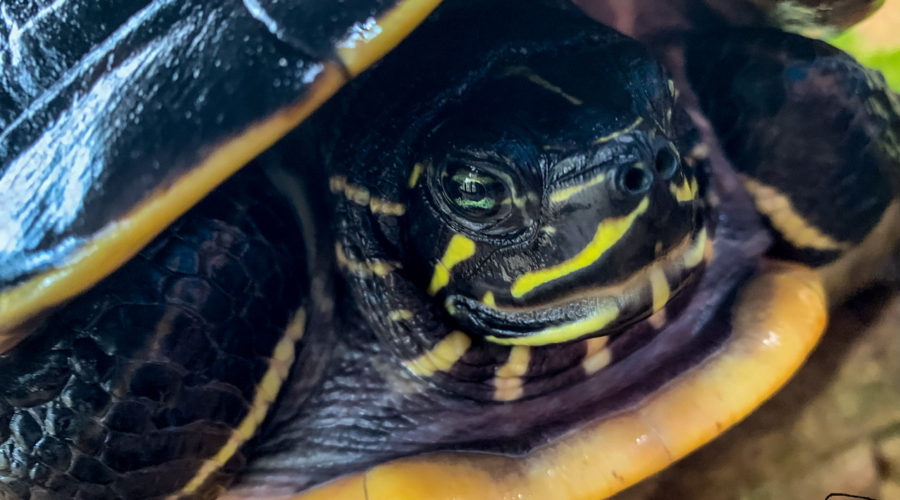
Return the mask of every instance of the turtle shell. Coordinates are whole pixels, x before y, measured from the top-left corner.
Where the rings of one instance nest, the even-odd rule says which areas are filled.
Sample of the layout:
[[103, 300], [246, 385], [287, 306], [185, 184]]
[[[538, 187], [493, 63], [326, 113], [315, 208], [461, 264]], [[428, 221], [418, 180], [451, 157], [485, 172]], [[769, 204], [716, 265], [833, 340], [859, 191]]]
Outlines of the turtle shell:
[[[258, 197], [251, 204], [231, 203], [239, 191], [212, 197], [201, 212], [223, 214], [211, 229], [185, 237], [171, 224], [250, 160], [304, 120], [343, 85], [393, 47], [437, 6], [437, 0], [323, 2], [143, 0], [120, 2], [66, 1], [0, 2], [4, 22], [0, 32], [0, 306], [0, 335], [3, 339], [4, 419], [26, 448], [6, 447], [0, 496], [22, 498], [51, 491], [64, 497], [129, 498], [165, 494], [213, 496], [240, 458], [237, 448], [253, 434], [232, 442], [221, 431], [252, 422], [255, 429], [265, 414], [261, 405], [253, 412], [257, 383], [266, 376], [268, 359], [278, 347], [292, 351], [293, 340], [278, 343], [289, 320], [297, 338], [296, 291], [283, 293], [276, 283], [306, 278], [292, 266], [270, 267], [262, 260], [237, 266], [228, 263], [238, 251], [266, 259], [283, 250], [279, 261], [303, 260], [303, 243], [287, 224], [258, 222], [280, 219], [262, 205], [292, 210], [265, 194], [272, 186], [249, 181]], [[228, 331], [226, 318], [238, 309], [281, 324], [273, 330], [260, 325], [249, 349], [197, 331], [168, 346], [165, 332], [179, 332], [186, 317], [162, 316], [145, 293], [155, 288], [187, 301], [214, 293], [216, 330]], [[116, 306], [77, 327], [64, 314], [53, 319], [56, 331], [69, 331], [60, 346], [34, 338], [12, 350], [58, 308], [117, 270], [143, 286], [96, 290], [126, 299], [128, 312]], [[211, 281], [169, 281], [145, 263], [148, 252], [171, 255], [169, 275], [184, 272], [191, 264], [184, 255], [204, 255], [197, 264], [231, 283], [269, 279], [268, 292], [252, 284], [238, 301], [210, 291]], [[145, 320], [156, 324], [156, 346], [188, 354], [181, 362], [201, 366], [217, 380], [232, 372], [237, 391], [216, 388], [211, 379], [181, 381], [185, 374], [159, 359], [133, 364], [128, 357], [154, 351], [129, 329]], [[122, 319], [104, 340], [82, 338], [76, 331], [106, 323], [113, 315]], [[264, 234], [292, 234], [293, 250], [268, 244]], [[254, 294], [283, 296], [269, 305], [251, 298]], [[171, 236], [145, 246], [167, 227]], [[174, 225], [185, 229], [193, 224], [190, 216]], [[283, 313], [261, 312], [277, 306]], [[129, 262], [144, 247], [144, 255]]]
[[32, 318], [82, 292], [122, 265], [152, 238], [234, 172], [306, 118], [348, 80], [386, 53], [437, 5], [438, 0], [325, 2], [307, 1], [290, 4], [268, 0], [205, 2], [158, 1], [96, 2], [75, 0], [60, 2], [2, 3], [6, 21], [0, 66], [0, 192], [0, 329], [9, 343], [15, 343], [17, 329]]

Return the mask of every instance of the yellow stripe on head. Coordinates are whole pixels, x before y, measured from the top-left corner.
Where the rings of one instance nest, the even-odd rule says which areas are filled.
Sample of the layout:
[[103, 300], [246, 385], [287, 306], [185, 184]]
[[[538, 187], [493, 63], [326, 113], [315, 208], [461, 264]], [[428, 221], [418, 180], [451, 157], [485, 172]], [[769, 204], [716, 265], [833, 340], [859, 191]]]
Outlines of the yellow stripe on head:
[[434, 295], [441, 289], [449, 283], [450, 272], [454, 266], [474, 256], [476, 249], [475, 243], [470, 239], [458, 233], [452, 237], [442, 258], [435, 266], [433, 275], [428, 290], [429, 295]]
[[523, 346], [537, 346], [555, 344], [574, 340], [585, 335], [602, 330], [618, 317], [620, 312], [618, 306], [614, 303], [606, 303], [590, 316], [579, 320], [557, 326], [547, 328], [525, 337], [504, 338], [492, 336], [485, 336], [487, 340], [497, 344]]
[[526, 273], [516, 279], [511, 288], [512, 297], [520, 298], [540, 286], [562, 277], [578, 271], [592, 265], [623, 237], [633, 224], [636, 218], [647, 211], [649, 204], [649, 199], [645, 197], [634, 211], [622, 217], [606, 219], [600, 222], [594, 237], [580, 252], [570, 259], [554, 266]]
[[522, 76], [526, 78], [531, 82], [541, 87], [562, 97], [574, 105], [579, 106], [583, 104], [582, 100], [563, 91], [561, 87], [555, 85], [534, 72], [530, 68], [523, 66], [515, 66], [508, 69], [507, 74], [512, 75]]
[[623, 135], [633, 132], [643, 121], [643, 117], [638, 117], [634, 122], [623, 129], [611, 133], [605, 136], [603, 136], [595, 140], [595, 144], [599, 144], [607, 142], [617, 138]]
[[670, 191], [677, 202], [682, 203], [692, 201], [694, 197], [695, 190], [693, 189], [696, 184], [696, 180], [693, 185], [685, 178], [680, 185], [673, 182], [670, 183], [669, 188]]
[[583, 183], [567, 187], [555, 191], [549, 195], [549, 200], [554, 203], [562, 203], [583, 190], [587, 188], [604, 182], [606, 178], [606, 174], [600, 174]]

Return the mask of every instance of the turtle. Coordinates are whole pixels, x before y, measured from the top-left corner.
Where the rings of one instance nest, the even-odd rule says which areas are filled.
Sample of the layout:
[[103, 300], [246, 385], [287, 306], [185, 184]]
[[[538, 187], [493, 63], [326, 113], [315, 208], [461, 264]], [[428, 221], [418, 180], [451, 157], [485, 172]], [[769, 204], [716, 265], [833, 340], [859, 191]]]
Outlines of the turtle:
[[1, 431], [0, 491], [9, 498], [285, 497], [320, 498], [601, 498], [658, 471], [736, 423], [781, 386], [804, 360], [825, 327], [828, 303], [874, 278], [877, 261], [894, 251], [898, 235], [899, 105], [881, 77], [823, 42], [762, 27], [691, 30], [672, 43], [640, 43], [557, 1], [359, 0], [322, 4], [271, 0], [72, 2], [0, 3], [6, 27], [0, 99], [0, 233]]

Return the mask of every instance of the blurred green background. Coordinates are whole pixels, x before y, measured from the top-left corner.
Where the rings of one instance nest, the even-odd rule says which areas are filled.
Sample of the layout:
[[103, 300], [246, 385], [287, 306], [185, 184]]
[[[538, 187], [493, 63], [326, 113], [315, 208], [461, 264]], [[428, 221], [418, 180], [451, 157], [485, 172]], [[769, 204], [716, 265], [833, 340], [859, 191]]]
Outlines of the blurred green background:
[[887, 0], [885, 4], [873, 15], [866, 20], [847, 31], [829, 40], [834, 45], [855, 55], [862, 63], [880, 70], [895, 91], [900, 91], [900, 0]]

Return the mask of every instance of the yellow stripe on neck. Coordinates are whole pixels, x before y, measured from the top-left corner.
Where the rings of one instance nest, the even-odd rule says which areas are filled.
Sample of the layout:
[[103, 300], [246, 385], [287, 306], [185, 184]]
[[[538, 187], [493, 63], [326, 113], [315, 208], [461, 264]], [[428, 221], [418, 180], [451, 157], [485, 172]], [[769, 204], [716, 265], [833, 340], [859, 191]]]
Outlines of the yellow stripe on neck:
[[630, 228], [637, 217], [646, 212], [649, 206], [649, 200], [645, 197], [635, 210], [625, 216], [616, 218], [606, 219], [600, 222], [594, 237], [580, 252], [570, 259], [557, 265], [523, 274], [512, 284], [511, 293], [513, 297], [520, 298], [540, 286], [589, 266], [595, 262], [614, 245], [615, 245]]
[[253, 400], [247, 413], [215, 455], [205, 461], [191, 480], [180, 490], [180, 494], [192, 494], [199, 490], [215, 472], [225, 466], [244, 444], [254, 436], [268, 413], [290, 371], [296, 356], [295, 346], [304, 334], [306, 323], [306, 312], [304, 308], [300, 308], [288, 325], [283, 336], [276, 345], [272, 353], [268, 368], [256, 388]]
[[526, 346], [516, 346], [511, 349], [507, 361], [496, 371], [496, 375], [492, 382], [495, 388], [494, 395], [494, 399], [498, 401], [512, 401], [521, 398], [524, 393], [524, 382], [522, 378], [527, 372], [530, 362], [530, 348]]
[[428, 377], [439, 371], [448, 371], [465, 353], [468, 349], [471, 343], [471, 339], [464, 333], [460, 331], [453, 331], [438, 343], [429, 351], [422, 354], [414, 359], [402, 362], [410, 372], [416, 375], [424, 377]]
[[671, 295], [671, 289], [664, 270], [660, 267], [654, 267], [650, 270], [649, 277], [651, 286], [652, 298], [652, 310], [655, 312], [663, 308], [669, 300]]
[[474, 242], [468, 238], [460, 234], [454, 234], [449, 243], [442, 258], [435, 266], [433, 275], [428, 290], [429, 295], [434, 295], [441, 289], [449, 283], [450, 272], [452, 268], [461, 262], [470, 258], [475, 254], [476, 246]]
[[741, 176], [745, 187], [754, 200], [757, 210], [768, 218], [772, 225], [784, 239], [797, 248], [809, 248], [821, 251], [841, 251], [850, 247], [849, 243], [835, 239], [806, 218], [794, 205], [789, 196], [774, 187], [770, 186], [748, 176]]

